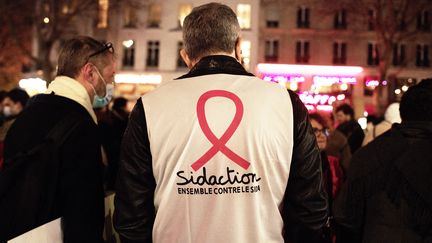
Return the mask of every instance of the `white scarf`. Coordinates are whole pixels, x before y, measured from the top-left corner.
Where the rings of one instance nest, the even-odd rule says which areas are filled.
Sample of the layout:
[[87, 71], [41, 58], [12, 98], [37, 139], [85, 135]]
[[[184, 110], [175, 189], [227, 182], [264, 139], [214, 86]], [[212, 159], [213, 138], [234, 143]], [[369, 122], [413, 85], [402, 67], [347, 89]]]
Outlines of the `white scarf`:
[[57, 95], [65, 97], [74, 100], [85, 108], [91, 116], [97, 125], [97, 120], [96, 115], [93, 109], [91, 101], [87, 91], [81, 83], [76, 80], [66, 76], [58, 76], [50, 83], [46, 92], [48, 94], [53, 92]]

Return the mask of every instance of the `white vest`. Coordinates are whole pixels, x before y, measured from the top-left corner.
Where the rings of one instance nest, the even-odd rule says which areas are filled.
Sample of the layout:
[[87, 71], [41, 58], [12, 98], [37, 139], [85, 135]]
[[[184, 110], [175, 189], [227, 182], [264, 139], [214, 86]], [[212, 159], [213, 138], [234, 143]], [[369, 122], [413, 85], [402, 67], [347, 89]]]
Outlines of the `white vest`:
[[238, 243], [263, 242], [261, 243], [283, 242], [282, 232], [283, 222], [280, 211], [289, 175], [293, 146], [293, 115], [291, 101], [287, 90], [278, 85], [265, 82], [255, 77], [238, 75], [216, 74], [176, 80], [164, 84], [142, 97], [151, 150], [153, 171], [156, 183], [154, 204], [157, 212], [153, 230], [153, 242], [160, 243], [188, 242], [207, 243], [233, 242]]

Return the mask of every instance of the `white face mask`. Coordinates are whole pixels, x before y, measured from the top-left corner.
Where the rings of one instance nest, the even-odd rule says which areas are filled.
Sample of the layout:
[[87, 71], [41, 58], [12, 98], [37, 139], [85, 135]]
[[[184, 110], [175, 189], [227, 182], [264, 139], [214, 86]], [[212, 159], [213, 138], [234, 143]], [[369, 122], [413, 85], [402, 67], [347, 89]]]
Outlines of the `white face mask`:
[[6, 106], [4, 107], [3, 108], [3, 114], [5, 117], [9, 117], [13, 115], [12, 112], [12, 108], [10, 106]]
[[98, 75], [101, 79], [105, 85], [106, 89], [106, 93], [104, 97], [101, 97], [97, 94], [95, 89], [93, 85], [91, 85], [95, 94], [94, 96], [93, 103], [93, 108], [101, 108], [107, 105], [108, 105], [112, 98], [114, 89], [114, 85], [112, 84], [107, 84], [105, 80], [102, 76], [97, 68], [95, 69]]

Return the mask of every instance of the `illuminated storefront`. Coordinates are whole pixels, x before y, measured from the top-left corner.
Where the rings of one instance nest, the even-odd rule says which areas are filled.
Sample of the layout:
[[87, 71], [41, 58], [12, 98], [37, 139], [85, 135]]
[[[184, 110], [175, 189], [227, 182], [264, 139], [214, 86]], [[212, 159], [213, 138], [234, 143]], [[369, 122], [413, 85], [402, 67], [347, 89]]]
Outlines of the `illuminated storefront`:
[[274, 82], [279, 84], [298, 93], [300, 98], [309, 110], [331, 111], [334, 104], [345, 102], [350, 103], [353, 96], [353, 87], [360, 82], [363, 83], [363, 68], [356, 66], [336, 66], [314, 65], [299, 65], [277, 64], [266, 64], [262, 63], [257, 65], [257, 75], [265, 81]]

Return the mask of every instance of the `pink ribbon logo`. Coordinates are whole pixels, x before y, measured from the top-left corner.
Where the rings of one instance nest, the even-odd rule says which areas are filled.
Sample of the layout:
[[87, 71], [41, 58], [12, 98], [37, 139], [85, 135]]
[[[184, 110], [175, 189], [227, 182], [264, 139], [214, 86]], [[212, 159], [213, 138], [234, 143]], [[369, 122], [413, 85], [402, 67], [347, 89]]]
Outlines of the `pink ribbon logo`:
[[[243, 105], [239, 97], [233, 93], [223, 90], [211, 90], [201, 95], [197, 103], [197, 115], [200, 126], [204, 134], [207, 138], [213, 145], [211, 148], [196, 161], [190, 166], [196, 171], [206, 164], [218, 151], [220, 151], [227, 156], [227, 157], [240, 166], [245, 169], [249, 168], [250, 163], [235, 153], [225, 145], [232, 136], [235, 131], [238, 127], [242, 119], [243, 113]], [[224, 97], [229, 99], [233, 101], [236, 108], [236, 112], [234, 117], [231, 123], [227, 129], [222, 136], [218, 139], [211, 130], [207, 122], [205, 114], [205, 104], [209, 99], [214, 97]]]

